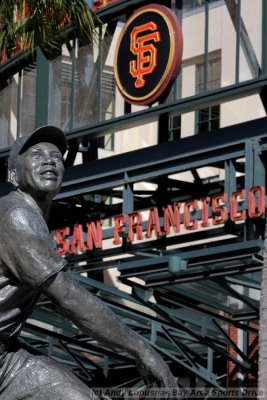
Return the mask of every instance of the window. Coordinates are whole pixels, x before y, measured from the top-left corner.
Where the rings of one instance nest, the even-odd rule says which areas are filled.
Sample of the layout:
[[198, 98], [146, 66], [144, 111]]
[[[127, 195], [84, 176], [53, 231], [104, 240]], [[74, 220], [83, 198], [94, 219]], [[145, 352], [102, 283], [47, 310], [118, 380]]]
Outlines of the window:
[[62, 62], [61, 67], [61, 86], [60, 84], [61, 92], [60, 117], [60, 126], [64, 127], [66, 129], [67, 125], [69, 127], [70, 118], [71, 98], [72, 69], [72, 65], [68, 63]]
[[[200, 62], [196, 64], [196, 94], [202, 93], [206, 90], [212, 90], [216, 89], [220, 87], [221, 71], [221, 56], [215, 53], [215, 55], [210, 55], [207, 68], [207, 78], [206, 89], [205, 86], [205, 68], [204, 61]], [[198, 111], [196, 113], [196, 133], [202, 133], [210, 130], [219, 128], [220, 124], [220, 105], [215, 105]]]
[[[168, 123], [168, 141], [172, 141], [177, 140], [181, 138], [181, 134], [182, 116], [180, 115], [175, 115], [177, 116], [170, 117]], [[177, 100], [181, 99], [182, 83], [182, 67], [181, 70], [178, 76], [174, 82], [171, 89], [167, 99], [167, 102], [177, 101]]]
[[219, 128], [220, 114], [220, 107], [219, 105], [215, 105], [198, 111], [197, 114], [197, 133], [203, 133], [210, 130]]
[[175, 116], [169, 119], [169, 131], [168, 129], [169, 136], [168, 140], [171, 141], [177, 140], [181, 138], [181, 115], [177, 115], [179, 116]]
[[34, 62], [29, 64], [18, 73], [15, 74], [6, 80], [1, 82], [0, 95], [0, 102], [1, 106], [0, 111], [0, 121], [2, 132], [0, 139], [0, 148], [4, 148], [10, 146], [17, 137], [26, 133], [31, 132], [34, 128], [35, 123], [36, 81], [36, 65]]
[[205, 4], [205, 0], [183, 0], [183, 10], [187, 11], [204, 5]]
[[[115, 85], [114, 78], [113, 74], [103, 71], [101, 81], [101, 114], [100, 116], [101, 120], [106, 120], [114, 117], [115, 113]], [[99, 147], [103, 148], [107, 150], [114, 150], [114, 134], [110, 134], [99, 138], [98, 143]]]
[[72, 65], [70, 60], [63, 56], [59, 56], [50, 62], [50, 66], [49, 77], [50, 80], [49, 85], [49, 117], [48, 122], [53, 125], [60, 126], [64, 130], [70, 129], [70, 122], [71, 118], [70, 116], [71, 104], [72, 82]]
[[[216, 89], [220, 87], [221, 73], [221, 59], [220, 55], [218, 58], [212, 58], [215, 56], [210, 55], [208, 63], [208, 69], [207, 90], [209, 90]], [[204, 61], [200, 61], [202, 62], [196, 64], [196, 93], [203, 93], [205, 89], [205, 85], [204, 78], [205, 80], [204, 71]]]
[[[205, 5], [205, 0], [183, 0], [183, 11], [187, 11], [196, 9]], [[212, 2], [219, 1], [217, 0], [208, 0], [206, 1]]]
[[21, 80], [22, 78], [21, 85], [22, 95], [20, 107], [20, 114], [19, 118], [20, 120], [20, 124], [19, 128], [20, 134], [26, 134], [34, 129], [35, 123], [35, 112], [36, 94], [35, 96], [36, 90], [36, 63], [32, 63], [23, 69], [21, 76]]

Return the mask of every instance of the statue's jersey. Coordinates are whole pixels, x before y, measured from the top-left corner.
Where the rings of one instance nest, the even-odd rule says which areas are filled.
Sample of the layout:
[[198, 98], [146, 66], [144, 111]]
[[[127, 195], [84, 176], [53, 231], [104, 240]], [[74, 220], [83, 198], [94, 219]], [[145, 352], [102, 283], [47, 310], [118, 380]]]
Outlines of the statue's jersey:
[[21, 330], [25, 321], [30, 315], [39, 297], [41, 292], [39, 288], [45, 281], [64, 268], [66, 261], [56, 253], [45, 221], [38, 206], [31, 197], [19, 190], [17, 190], [0, 199], [0, 341], [8, 340], [17, 336]]

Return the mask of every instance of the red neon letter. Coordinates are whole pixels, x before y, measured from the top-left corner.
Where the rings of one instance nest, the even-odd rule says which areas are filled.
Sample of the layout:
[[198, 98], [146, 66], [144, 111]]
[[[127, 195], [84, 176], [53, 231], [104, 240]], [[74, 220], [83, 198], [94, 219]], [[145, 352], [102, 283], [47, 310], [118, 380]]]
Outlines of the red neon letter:
[[98, 1], [94, 3], [93, 8], [94, 11], [98, 11], [96, 10], [101, 7], [103, 4], [103, 0], [98, 0]]
[[193, 201], [188, 201], [184, 203], [184, 225], [185, 229], [190, 230], [192, 230], [197, 229], [198, 225], [198, 221], [196, 220], [191, 221], [191, 219], [190, 208], [193, 211], [197, 210], [198, 206], [198, 204], [197, 200], [191, 200]]
[[95, 2], [93, 6], [93, 10], [96, 11], [100, 8], [105, 6], [109, 3], [116, 1], [114, 0], [99, 0]]
[[246, 218], [246, 210], [244, 210], [238, 211], [238, 198], [243, 201], [245, 200], [246, 193], [244, 189], [243, 190], [232, 193], [230, 200], [230, 219], [233, 221], [238, 221], [245, 220]]
[[213, 225], [217, 225], [225, 223], [228, 217], [228, 211], [225, 205], [220, 205], [220, 201], [221, 201], [225, 203], [227, 199], [227, 197], [225, 193], [217, 195], [215, 195], [212, 199], [212, 210], [215, 215], [214, 216], [212, 220]]
[[103, 220], [100, 220], [96, 221], [96, 226], [94, 222], [87, 223], [87, 249], [92, 250], [95, 245], [95, 248], [102, 248], [102, 228]]
[[208, 219], [209, 215], [209, 208], [208, 208], [210, 201], [210, 197], [208, 196], [200, 199], [200, 200], [202, 203], [202, 219], [201, 226], [204, 227], [208, 227], [209, 225]]
[[62, 247], [58, 247], [56, 250], [58, 254], [63, 256], [69, 252], [69, 242], [65, 237], [69, 235], [70, 231], [69, 227], [65, 227], [60, 229], [56, 232], [56, 241], [57, 245], [62, 245]]
[[125, 232], [125, 228], [124, 226], [126, 221], [126, 217], [124, 215], [120, 215], [114, 218], [114, 238], [113, 243], [114, 245], [118, 245], [121, 244], [120, 234], [122, 234]]
[[130, 243], [134, 241], [134, 234], [136, 233], [137, 240], [142, 240], [142, 217], [141, 213], [136, 212], [128, 215], [129, 219], [128, 235], [127, 240]]
[[251, 188], [249, 192], [249, 199], [248, 214], [250, 218], [256, 218], [262, 216], [265, 212], [265, 190], [264, 186], [257, 186], [252, 188]]
[[151, 236], [151, 232], [154, 228], [155, 232], [156, 237], [157, 236], [161, 236], [162, 234], [160, 226], [158, 211], [158, 209], [156, 208], [151, 208], [149, 212], [149, 216], [147, 225], [146, 238], [150, 238]]
[[170, 233], [170, 223], [173, 228], [174, 232], [178, 233], [180, 230], [180, 210], [181, 204], [179, 203], [175, 203], [172, 208], [171, 204], [166, 206], [167, 207], [163, 207], [164, 215], [164, 234], [167, 235]]
[[81, 224], [77, 224], [74, 226], [72, 242], [70, 250], [71, 255], [72, 254], [77, 254], [77, 250], [81, 252], [84, 252], [86, 249], [86, 247], [84, 243], [83, 233], [82, 226]]

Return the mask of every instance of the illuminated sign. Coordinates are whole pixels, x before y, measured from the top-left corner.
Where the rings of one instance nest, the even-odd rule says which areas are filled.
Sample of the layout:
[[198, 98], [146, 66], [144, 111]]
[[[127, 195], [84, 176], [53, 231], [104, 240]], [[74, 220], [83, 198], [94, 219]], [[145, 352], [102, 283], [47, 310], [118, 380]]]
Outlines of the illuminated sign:
[[108, 4], [116, 2], [118, 0], [95, 0], [93, 3], [93, 11], [97, 11], [100, 8], [107, 6]]
[[[121, 245], [123, 236], [129, 244], [143, 240], [150, 239], [153, 235], [156, 237], [166, 237], [172, 233], [179, 234], [182, 228], [187, 231], [192, 231], [202, 228], [213, 226], [223, 225], [228, 220], [235, 222], [240, 222], [245, 221], [247, 217], [254, 219], [265, 215], [265, 188], [262, 186], [257, 186], [250, 189], [248, 193], [243, 189], [232, 193], [229, 199], [229, 210], [227, 207], [227, 197], [226, 193], [203, 197], [198, 200], [190, 200], [183, 203], [177, 203], [163, 207], [163, 217], [160, 221], [159, 212], [156, 207], [148, 210], [148, 219], [144, 222], [141, 212], [135, 212], [125, 215], [119, 215], [113, 218], [113, 245]], [[61, 255], [76, 254], [92, 250], [96, 248], [102, 249], [102, 230], [103, 220], [86, 223], [86, 232], [83, 231], [83, 226], [80, 224], [75, 225], [71, 232], [70, 227], [64, 227], [58, 230], [55, 235], [57, 247], [57, 252]], [[244, 208], [244, 203], [247, 199], [247, 209]]]
[[169, 91], [171, 84], [177, 76], [179, 72], [181, 64], [183, 45], [182, 32], [178, 17], [172, 10], [164, 6], [155, 4], [150, 4], [135, 11], [125, 24], [120, 35], [115, 51], [114, 64], [115, 77], [116, 83], [122, 95], [126, 101], [132, 104], [147, 105], [151, 104], [166, 96]]

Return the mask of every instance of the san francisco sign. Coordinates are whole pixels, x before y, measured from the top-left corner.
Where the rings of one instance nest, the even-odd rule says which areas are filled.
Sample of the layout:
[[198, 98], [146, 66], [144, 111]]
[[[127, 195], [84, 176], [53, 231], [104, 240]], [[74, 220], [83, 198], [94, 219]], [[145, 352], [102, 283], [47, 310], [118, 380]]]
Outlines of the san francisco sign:
[[120, 35], [116, 48], [114, 60], [115, 81], [122, 95], [126, 101], [132, 104], [147, 105], [151, 104], [165, 97], [171, 88], [171, 84], [177, 76], [179, 72], [181, 64], [183, 45], [182, 32], [178, 17], [172, 10], [164, 6], [156, 4], [150, 4], [135, 11], [125, 24]]
[[[228, 219], [235, 223], [244, 221], [248, 218], [255, 219], [265, 215], [265, 188], [262, 186], [254, 186], [247, 193], [245, 189], [234, 192], [229, 196], [225, 193], [208, 196], [179, 203], [164, 206], [162, 210], [163, 218], [159, 218], [159, 210], [155, 207], [148, 210], [148, 216], [145, 222], [141, 212], [135, 212], [125, 215], [126, 214], [119, 215], [113, 218], [113, 245], [122, 245], [122, 235], [128, 244], [132, 244], [139, 241], [151, 239], [152, 235], [156, 237], [166, 237], [171, 234], [180, 234], [181, 230], [191, 231], [225, 224]], [[57, 231], [55, 235], [57, 247], [57, 252], [61, 255], [76, 254], [96, 249], [102, 249], [103, 231], [103, 220], [99, 220], [95, 222], [88, 222], [86, 225], [86, 232], [84, 232], [82, 224], [75, 225], [72, 229], [69, 227], [63, 227]]]

